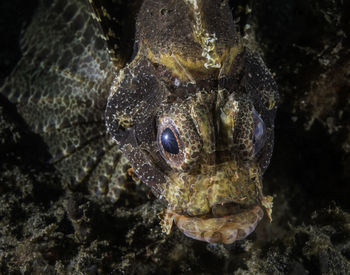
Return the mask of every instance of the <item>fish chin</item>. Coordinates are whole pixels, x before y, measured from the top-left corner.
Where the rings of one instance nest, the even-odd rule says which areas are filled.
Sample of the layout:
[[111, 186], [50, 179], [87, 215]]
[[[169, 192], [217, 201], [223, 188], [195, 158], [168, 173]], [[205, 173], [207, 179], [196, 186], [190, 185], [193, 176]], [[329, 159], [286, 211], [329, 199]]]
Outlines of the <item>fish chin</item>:
[[198, 217], [191, 217], [174, 213], [173, 217], [178, 228], [187, 236], [192, 238], [210, 243], [217, 243], [232, 244], [235, 240], [240, 240], [245, 238], [254, 231], [257, 225], [262, 218], [264, 213], [260, 206], [256, 206], [236, 214], [219, 217], [212, 217], [208, 218]]

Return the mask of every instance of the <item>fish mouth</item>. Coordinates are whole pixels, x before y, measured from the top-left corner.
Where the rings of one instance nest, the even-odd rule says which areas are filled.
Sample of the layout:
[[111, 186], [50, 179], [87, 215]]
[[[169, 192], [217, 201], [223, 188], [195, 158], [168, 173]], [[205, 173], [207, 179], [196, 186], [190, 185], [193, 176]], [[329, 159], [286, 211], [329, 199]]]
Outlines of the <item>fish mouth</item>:
[[258, 205], [245, 209], [236, 210], [232, 213], [228, 215], [227, 211], [230, 211], [230, 206], [222, 209], [218, 212], [213, 206], [212, 210], [213, 214], [200, 217], [192, 217], [175, 213], [172, 214], [176, 225], [185, 235], [192, 238], [210, 243], [217, 243], [232, 244], [234, 241], [243, 239], [253, 232], [259, 222], [263, 217], [264, 213], [263, 209]]

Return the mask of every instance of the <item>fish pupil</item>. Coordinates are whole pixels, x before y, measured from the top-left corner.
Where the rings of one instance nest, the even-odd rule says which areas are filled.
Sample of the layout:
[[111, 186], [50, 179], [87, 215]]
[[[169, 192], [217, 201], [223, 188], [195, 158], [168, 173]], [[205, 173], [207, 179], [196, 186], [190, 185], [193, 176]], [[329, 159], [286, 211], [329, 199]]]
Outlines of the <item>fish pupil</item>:
[[254, 126], [253, 137], [254, 153], [257, 154], [263, 147], [265, 143], [266, 139], [265, 132], [266, 132], [265, 125], [263, 120], [260, 116], [256, 111], [257, 110], [253, 109], [253, 114]]
[[173, 132], [170, 128], [166, 128], [162, 133], [161, 138], [161, 143], [165, 151], [172, 154], [177, 154], [179, 153], [179, 149], [177, 141], [175, 136]]

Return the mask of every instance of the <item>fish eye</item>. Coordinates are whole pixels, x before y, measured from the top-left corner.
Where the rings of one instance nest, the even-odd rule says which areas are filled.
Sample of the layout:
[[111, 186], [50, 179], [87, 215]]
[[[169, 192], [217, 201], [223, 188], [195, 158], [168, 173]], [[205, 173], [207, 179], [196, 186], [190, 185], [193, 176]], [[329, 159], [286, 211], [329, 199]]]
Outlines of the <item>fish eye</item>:
[[176, 168], [180, 166], [184, 161], [185, 157], [183, 151], [184, 146], [183, 142], [176, 125], [172, 119], [167, 117], [162, 119], [158, 125], [157, 144], [159, 149], [162, 156], [171, 167]]
[[[176, 105], [172, 104], [169, 108], [168, 104], [160, 110], [158, 114], [156, 123], [157, 131], [157, 145], [159, 152], [166, 163], [172, 168], [181, 171], [185, 171], [191, 169], [198, 159], [199, 156], [202, 149], [202, 139], [192, 118], [187, 105]], [[174, 108], [175, 105], [177, 109]]]
[[173, 132], [170, 128], [165, 128], [167, 129], [164, 129], [161, 135], [161, 145], [165, 151], [171, 154], [178, 154], [179, 152], [179, 146], [176, 138], [174, 133]]
[[266, 138], [266, 128], [265, 124], [263, 120], [254, 107], [252, 112], [253, 116], [253, 122], [254, 126], [253, 133], [253, 151], [255, 155], [262, 149], [265, 144]]

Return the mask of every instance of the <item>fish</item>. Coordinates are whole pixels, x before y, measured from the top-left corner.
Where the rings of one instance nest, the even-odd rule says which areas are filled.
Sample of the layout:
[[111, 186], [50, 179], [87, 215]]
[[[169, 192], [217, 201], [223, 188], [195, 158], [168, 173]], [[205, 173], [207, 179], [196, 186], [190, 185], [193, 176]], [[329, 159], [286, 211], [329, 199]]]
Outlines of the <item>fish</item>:
[[275, 116], [279, 100], [277, 86], [273, 76], [259, 55], [247, 46], [237, 30], [228, 1], [188, 0], [145, 0], [131, 3], [113, 4], [108, 1], [56, 0], [49, 4], [42, 0], [21, 40], [22, 57], [0, 90], [17, 109], [32, 131], [42, 137], [51, 156], [50, 162], [60, 172], [65, 187], [83, 186], [91, 193], [116, 202], [130, 178], [147, 185], [155, 196], [167, 206], [159, 215], [163, 232], [169, 234], [174, 223], [188, 237], [201, 241], [229, 244], [245, 238], [252, 233], [265, 214], [272, 221], [273, 196], [264, 196], [262, 189], [262, 177], [269, 164], [273, 149]]

